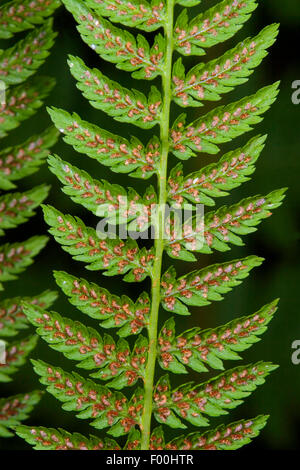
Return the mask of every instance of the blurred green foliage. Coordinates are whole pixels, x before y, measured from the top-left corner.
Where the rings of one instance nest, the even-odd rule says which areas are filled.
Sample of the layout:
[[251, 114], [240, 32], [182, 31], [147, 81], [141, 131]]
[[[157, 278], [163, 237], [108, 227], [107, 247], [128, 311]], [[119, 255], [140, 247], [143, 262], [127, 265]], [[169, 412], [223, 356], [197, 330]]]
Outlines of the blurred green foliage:
[[[269, 423], [260, 436], [251, 445], [251, 449], [297, 449], [300, 441], [300, 367], [292, 364], [292, 341], [300, 339], [299, 298], [300, 272], [298, 267], [299, 253], [299, 226], [297, 210], [300, 204], [299, 166], [300, 107], [292, 103], [292, 82], [300, 79], [300, 60], [296, 50], [300, 39], [300, 15], [299, 0], [270, 0], [260, 3], [252, 18], [234, 38], [209, 52], [209, 58], [216, 57], [245, 37], [257, 34], [265, 25], [275, 22], [281, 23], [280, 35], [270, 54], [250, 78], [249, 82], [224, 97], [222, 103], [229, 102], [256, 91], [260, 87], [281, 80], [281, 93], [261, 124], [250, 134], [267, 133], [268, 137], [266, 148], [259, 160], [252, 181], [233, 191], [227, 202], [237, 201], [241, 198], [259, 193], [265, 193], [279, 187], [289, 187], [288, 195], [281, 209], [261, 225], [256, 233], [245, 238], [245, 247], [235, 247], [228, 253], [200, 257], [197, 267], [254, 254], [266, 258], [263, 266], [255, 270], [243, 284], [226, 296], [224, 301], [202, 309], [194, 309], [193, 316], [178, 325], [184, 327], [191, 326], [212, 327], [226, 322], [235, 317], [252, 313], [276, 297], [281, 298], [279, 311], [260, 342], [244, 353], [244, 363], [260, 360], [272, 361], [280, 366], [267, 381], [266, 385], [258, 390], [231, 415], [230, 419], [249, 418], [264, 412], [270, 414]], [[67, 53], [81, 56], [89, 66], [95, 66], [111, 77], [116, 78], [114, 65], [103, 62], [81, 41], [72, 18], [63, 8], [56, 13], [55, 28], [60, 33], [51, 55], [41, 72], [57, 77], [57, 86], [48, 100], [49, 104], [79, 113], [81, 117], [122, 135], [135, 134], [145, 142], [152, 131], [142, 131], [132, 126], [118, 123], [104, 114], [90, 107], [77, 89], [67, 66]], [[118, 278], [105, 278], [101, 274], [86, 271], [82, 265], [75, 262], [51, 239], [45, 250], [19, 280], [6, 285], [5, 296], [29, 295], [47, 288], [56, 288], [51, 272], [55, 269], [77, 274], [99, 283], [117, 294], [126, 293], [136, 299], [138, 289], [149, 288], [147, 282], [138, 286], [124, 283]], [[59, 403], [51, 395], [46, 394], [28, 422], [38, 425], [58, 427], [83, 433], [93, 432], [86, 422], [77, 420], [73, 414], [62, 411]], [[44, 166], [38, 173], [24, 180], [20, 186], [20, 191], [42, 182], [50, 183], [52, 187], [48, 202], [62, 210], [82, 216], [86, 223], [95, 226], [98, 221], [72, 202], [61, 192], [57, 179]], [[142, 188], [144, 183], [114, 173], [79, 154], [60, 140], [53, 151], [65, 159], [87, 170], [96, 178], [106, 178], [113, 182]], [[13, 383], [2, 385], [1, 396], [41, 387], [30, 363], [17, 374]], [[29, 135], [45, 128], [50, 121], [45, 109], [16, 131], [6, 140], [5, 144], [20, 142]], [[63, 358], [40, 340], [33, 356], [70, 370], [75, 369], [74, 363]], [[28, 236], [47, 232], [40, 210], [33, 222], [29, 222], [9, 235], [12, 241], [24, 239]], [[73, 309], [62, 294], [53, 309], [96, 327], [95, 323]], [[0, 441], [0, 449], [20, 449], [29, 448], [19, 438]], [[215, 158], [202, 156], [186, 162], [186, 172], [195, 170]], [[126, 72], [117, 71], [118, 80], [128, 87], [144, 87], [146, 82], [134, 82]], [[235, 148], [251, 134], [223, 147], [222, 151]], [[192, 269], [191, 265], [175, 263], [178, 272], [186, 272]], [[212, 6], [212, 0], [204, 0], [201, 6], [193, 10]], [[193, 379], [199, 382], [208, 378], [195, 373]], [[192, 65], [195, 59], [187, 59], [187, 65]], [[192, 110], [191, 117], [198, 114], [200, 110]], [[161, 313], [161, 323], [167, 314]], [[217, 425], [221, 420], [211, 420]], [[172, 157], [170, 164], [176, 163]], [[179, 110], [174, 106], [173, 113]]]

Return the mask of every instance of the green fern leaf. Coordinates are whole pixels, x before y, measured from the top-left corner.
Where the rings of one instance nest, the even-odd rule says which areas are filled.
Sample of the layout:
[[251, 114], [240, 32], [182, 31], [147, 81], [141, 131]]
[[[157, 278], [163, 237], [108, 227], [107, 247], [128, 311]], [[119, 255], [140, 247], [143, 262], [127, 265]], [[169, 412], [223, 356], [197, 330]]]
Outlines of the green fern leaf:
[[252, 130], [252, 125], [259, 123], [262, 119], [260, 115], [266, 112], [275, 100], [278, 93], [279, 81], [272, 85], [261, 89], [253, 95], [249, 96], [229, 105], [219, 107], [185, 127], [185, 115], [180, 115], [174, 124], [171, 133], [171, 137], [173, 153], [180, 159], [184, 160], [196, 155], [195, 152], [205, 152], [213, 155], [219, 151], [218, 144], [227, 142], [240, 135]]
[[[217, 416], [227, 414], [228, 411], [243, 403], [242, 399], [248, 396], [255, 390], [257, 386], [264, 384], [266, 376], [278, 367], [270, 363], [258, 362], [260, 363], [236, 367], [206, 382], [199, 385], [192, 384], [184, 384], [172, 391], [168, 376], [163, 376], [159, 381], [156, 387], [154, 394], [155, 409], [154, 413], [158, 422], [172, 426], [171, 416], [175, 414], [180, 418], [186, 420], [196, 426], [205, 426], [209, 425], [209, 420], [202, 415]], [[183, 427], [177, 425], [173, 427]]]
[[144, 0], [134, 0], [130, 1], [126, 0], [87, 0], [86, 3], [88, 7], [94, 10], [96, 14], [107, 17], [113, 22], [120, 23], [126, 26], [133, 27], [146, 31], [153, 31], [163, 26], [166, 17], [165, 4], [161, 1], [151, 0], [151, 2]]
[[158, 342], [159, 344], [160, 365], [163, 369], [171, 371], [175, 373], [187, 373], [185, 366], [188, 366], [198, 372], [204, 372], [208, 370], [206, 366], [207, 365], [215, 369], [223, 370], [223, 360], [236, 360], [240, 359], [239, 352], [246, 350], [259, 340], [258, 336], [262, 335], [266, 330], [268, 325], [277, 309], [278, 299], [264, 306], [257, 312], [249, 316], [236, 319], [222, 326], [212, 329], [202, 330], [199, 328], [193, 328], [182, 333], [176, 337], [175, 334], [175, 322], [172, 317], [166, 322], [161, 331]]
[[255, 164], [263, 149], [266, 136], [259, 136], [252, 139], [243, 147], [225, 154], [217, 163], [213, 163], [204, 167], [200, 170], [183, 177], [182, 166], [180, 163], [171, 170], [168, 183], [169, 185], [169, 202], [177, 207], [181, 207], [186, 202], [191, 202], [197, 204], [204, 204], [208, 206], [215, 206], [214, 198], [227, 196], [229, 190], [234, 189], [250, 179], [249, 177], [255, 170]]
[[247, 39], [241, 42], [235, 47], [218, 58], [206, 63], [202, 63], [193, 67], [185, 76], [185, 69], [181, 58], [178, 59], [173, 68], [173, 99], [179, 105], [184, 107], [189, 106], [202, 106], [202, 101], [207, 100], [212, 101], [216, 101], [220, 99], [222, 94], [230, 92], [237, 85], [245, 83], [253, 72], [253, 69], [258, 66], [267, 54], [266, 49], [270, 47], [274, 42], [278, 33], [278, 24], [273, 24], [265, 28], [255, 37]]
[[75, 260], [82, 261], [90, 264], [85, 267], [90, 270], [97, 270], [102, 269], [107, 271], [105, 275], [127, 274], [124, 279], [130, 281], [142, 281], [149, 273], [151, 266], [153, 255], [145, 249], [139, 250], [136, 241], [132, 239], [124, 242], [117, 238], [109, 239], [103, 239], [99, 238], [95, 229], [85, 226], [83, 222], [77, 217], [75, 218], [69, 215], [64, 215], [50, 206], [43, 206], [46, 223], [51, 227], [49, 231], [62, 246], [64, 250], [71, 254]]
[[23, 193], [11, 193], [1, 196], [0, 197], [0, 235], [4, 234], [4, 229], [14, 228], [19, 225], [25, 222], [36, 213], [33, 211], [42, 203], [49, 193], [49, 186], [41, 185]]
[[30, 29], [33, 29], [35, 26], [44, 22], [45, 18], [53, 14], [56, 9], [61, 5], [60, 0], [36, 0], [14, 0], [6, 3], [0, 8], [0, 39], [7, 39], [11, 37], [16, 33]]
[[30, 352], [35, 348], [37, 341], [37, 336], [31, 336], [26, 339], [18, 340], [11, 343], [6, 347], [5, 362], [4, 364], [0, 364], [0, 382], [8, 382], [12, 380], [10, 376], [17, 372], [20, 366], [24, 364]]
[[37, 327], [37, 332], [43, 339], [49, 343], [51, 348], [63, 353], [65, 357], [79, 362], [78, 367], [89, 370], [96, 369], [96, 373], [91, 374], [92, 377], [102, 379], [106, 381], [118, 378], [112, 382], [112, 388], [121, 388], [126, 385], [134, 385], [139, 378], [143, 378], [144, 374], [144, 367], [147, 356], [147, 341], [141, 335], [136, 343], [132, 353], [127, 342], [122, 337], [116, 344], [112, 337], [105, 334], [102, 338], [97, 331], [92, 328], [88, 327], [77, 321], [61, 317], [57, 312], [47, 312], [39, 307], [24, 303], [24, 312], [31, 323]]
[[29, 138], [22, 144], [4, 149], [0, 151], [0, 189], [6, 190], [15, 188], [15, 184], [12, 182], [19, 180], [36, 172], [49, 154], [49, 150], [55, 143], [59, 134], [55, 128], [51, 127], [40, 134]]
[[259, 224], [262, 220], [272, 215], [272, 210], [280, 206], [287, 188], [276, 190], [265, 196], [255, 196], [244, 199], [238, 203], [231, 206], [222, 206], [215, 212], [210, 212], [205, 215], [204, 220], [204, 233], [202, 233], [201, 226], [197, 224], [197, 217], [186, 222], [182, 229], [177, 230], [177, 226], [172, 223], [172, 220], [168, 220], [166, 226], [171, 235], [170, 239], [166, 245], [166, 250], [170, 257], [186, 260], [186, 254], [187, 250], [196, 251], [202, 253], [211, 253], [213, 249], [223, 252], [230, 250], [229, 244], [240, 246], [245, 245], [239, 235], [245, 235], [256, 231], [255, 226]]
[[97, 437], [93, 436], [86, 437], [78, 433], [70, 433], [62, 429], [56, 429], [41, 427], [32, 427], [23, 425], [15, 426], [15, 428], [17, 435], [26, 440], [29, 444], [33, 445], [35, 450], [113, 450], [120, 450], [120, 448], [114, 440], [107, 438], [101, 439]]
[[6, 102], [0, 106], [0, 138], [6, 137], [7, 133], [5, 133], [19, 126], [21, 122], [32, 116], [43, 104], [43, 99], [48, 95], [55, 85], [55, 81], [47, 77], [35, 77], [26, 82], [26, 85], [22, 84], [12, 88], [13, 89], [8, 89], [6, 97]]
[[163, 430], [162, 426], [157, 426], [153, 431], [150, 438], [150, 444], [149, 446], [150, 450], [163, 450], [165, 447], [165, 443]]
[[27, 394], [21, 394], [0, 399], [0, 437], [12, 437], [13, 433], [9, 429], [12, 427], [17, 425], [28, 418], [28, 416], [36, 404], [40, 401], [42, 393], [39, 391], [34, 391]]
[[150, 301], [147, 293], [142, 293], [134, 303], [129, 297], [125, 296], [120, 297], [112, 294], [107, 290], [98, 286], [97, 284], [88, 282], [87, 280], [76, 277], [64, 272], [59, 272], [55, 271], [54, 274], [56, 282], [63, 291], [69, 298], [70, 303], [89, 316], [97, 320], [101, 320], [100, 324], [102, 328], [121, 328], [117, 333], [121, 336], [127, 336], [131, 334], [139, 334], [147, 324], [150, 310]]
[[88, 379], [87, 380], [75, 373], [70, 374], [57, 367], [45, 363], [41, 361], [33, 361], [35, 371], [41, 376], [40, 382], [47, 386], [47, 390], [59, 400], [64, 403], [63, 407], [65, 410], [77, 412], [77, 417], [84, 419], [94, 419], [90, 424], [97, 429], [102, 429], [110, 426], [108, 433], [116, 437], [127, 433], [139, 422], [139, 418], [141, 407], [140, 402], [140, 396], [141, 392], [138, 388], [129, 402], [121, 392], [113, 392], [106, 387], [100, 386]]
[[[145, 374], [145, 365], [147, 360], [148, 348], [148, 341], [144, 336], [140, 335], [135, 343], [131, 355], [128, 343], [123, 340], [119, 340], [115, 348], [116, 352], [112, 352], [109, 363], [98, 372], [91, 374], [91, 377], [101, 379], [106, 381], [111, 380], [107, 385], [108, 387], [120, 390], [127, 386], [132, 386], [136, 384], [139, 379], [144, 380]], [[113, 361], [112, 356], [115, 356]]]
[[[262, 88], [252, 95], [205, 113], [189, 124], [184, 113], [172, 122], [172, 101], [182, 106], [201, 106], [204, 100], [217, 101], [225, 93], [244, 83], [266, 55], [277, 35], [278, 25], [268, 26], [256, 36], [244, 40], [218, 58], [196, 65], [186, 72], [182, 57], [174, 65], [173, 54], [176, 50], [183, 55], [204, 55], [206, 49], [232, 37], [250, 17], [257, 5], [256, 0], [225, 0], [191, 19], [185, 8], [177, 17], [176, 3], [187, 8], [199, 4], [199, 0], [132, 0], [62, 0], [67, 9], [74, 17], [83, 40], [103, 59], [132, 74], [133, 79], [149, 80], [161, 76], [161, 89], [154, 87], [142, 92], [132, 84], [127, 89], [98, 70], [89, 68], [79, 57], [69, 57], [69, 66], [79, 89], [92, 106], [116, 120], [149, 129], [159, 124], [159, 136], [151, 136], [146, 146], [136, 137], [122, 138], [61, 109], [51, 108], [49, 113], [56, 127], [75, 150], [118, 172], [142, 179], [157, 175], [157, 189], [149, 186], [144, 194], [95, 177], [97, 170], [89, 174], [56, 156], [48, 158], [50, 169], [62, 183], [64, 193], [97, 216], [104, 217], [95, 229], [87, 226], [79, 219], [45, 205], [44, 214], [52, 235], [75, 260], [83, 261], [90, 270], [106, 270], [106, 275], [125, 274], [125, 281], [135, 282], [150, 278], [151, 296], [141, 293], [135, 302], [126, 296], [120, 296], [84, 279], [61, 272], [55, 272], [56, 280], [73, 306], [100, 323], [101, 328], [109, 333], [114, 329], [120, 337], [117, 341], [112, 336], [34, 305], [24, 304], [23, 311], [38, 333], [52, 348], [88, 371], [93, 381], [39, 361], [35, 363], [36, 371], [50, 392], [62, 402], [64, 410], [76, 411], [81, 419], [93, 420], [91, 425], [115, 436], [129, 435], [122, 445], [125, 450], [143, 450], [238, 449], [255, 437], [266, 422], [265, 416], [220, 426], [203, 434], [187, 432], [166, 444], [162, 426], [152, 430], [152, 418], [174, 429], [208, 425], [208, 417], [220, 416], [237, 406], [256, 388], [275, 367], [269, 361], [236, 367], [204, 382], [180, 382], [173, 388], [169, 377], [157, 372], [157, 364], [170, 373], [187, 374], [190, 369], [200, 374], [211, 369], [224, 370], [223, 361], [240, 359], [239, 354], [259, 340], [276, 311], [277, 301], [272, 302], [253, 314], [210, 329], [193, 328], [176, 335], [174, 318], [169, 317], [158, 333], [160, 307], [175, 314], [189, 315], [189, 307], [201, 307], [220, 300], [262, 262], [262, 258], [251, 256], [198, 269], [178, 278], [173, 265], [166, 272], [163, 262], [166, 251], [172, 258], [197, 262], [195, 254], [229, 250], [229, 245], [243, 245], [241, 235], [248, 234], [282, 202], [285, 190], [274, 191], [265, 196], [254, 196], [209, 212], [199, 221], [197, 203], [213, 207], [216, 200], [250, 179], [266, 138], [259, 136], [185, 177], [183, 165], [179, 164], [169, 172], [168, 158], [171, 152], [183, 161], [200, 153], [217, 154], [221, 145], [253, 129], [278, 96], [278, 83]], [[91, 448], [95, 441], [48, 429], [18, 427], [20, 435], [39, 448], [79, 448]], [[151, 45], [147, 37], [131, 34], [130, 26], [148, 32], [162, 27], [163, 33], [153, 33]], [[181, 209], [189, 211], [189, 219], [180, 222]], [[156, 242], [143, 242], [150, 236]], [[138, 334], [136, 341], [126, 338]], [[101, 440], [102, 449], [108, 445]]]
[[255, 267], [260, 266], [264, 259], [255, 256], [251, 256], [243, 259], [234, 260], [221, 264], [217, 264], [195, 271], [176, 279], [176, 271], [171, 267], [162, 277], [161, 288], [162, 306], [167, 310], [182, 315], [189, 315], [189, 310], [184, 304], [192, 306], [203, 306], [208, 305], [213, 301], [219, 301], [223, 299], [222, 295], [228, 292], [234, 287], [238, 285], [248, 276], [250, 271]]
[[34, 297], [18, 297], [5, 299], [0, 302], [0, 333], [1, 337], [10, 337], [15, 335], [21, 330], [28, 328], [28, 323], [27, 318], [23, 311], [23, 306], [22, 308], [21, 302], [26, 302], [31, 304], [40, 306], [40, 307], [45, 309], [51, 306], [57, 297], [57, 293], [52, 291], [46, 291]]
[[32, 263], [34, 258], [45, 246], [48, 240], [47, 237], [41, 236], [34, 236], [24, 242], [14, 243], [11, 244], [7, 243], [1, 246], [0, 247], [0, 281], [8, 281], [16, 279], [18, 274], [24, 271], [24, 269]]
[[130, 432], [128, 436], [128, 438], [124, 448], [124, 450], [132, 451], [136, 450], [140, 450], [141, 438], [141, 436], [140, 431], [135, 428], [133, 428]]
[[134, 220], [134, 224], [132, 223], [127, 226], [129, 231], [133, 226], [140, 231], [146, 230], [151, 225], [151, 210], [156, 204], [156, 195], [153, 187], [148, 187], [144, 196], [142, 198], [133, 188], [125, 189], [121, 185], [111, 184], [105, 180], [100, 181], [93, 178], [86, 172], [62, 160], [57, 156], [50, 156], [48, 160], [50, 171], [52, 171], [64, 185], [63, 192], [71, 197], [73, 201], [82, 205], [96, 215], [100, 217], [105, 217], [108, 223], [115, 225], [116, 224], [128, 223]]
[[215, 429], [208, 431], [203, 434], [198, 433], [194, 433], [176, 438], [167, 444], [165, 448], [169, 450], [236, 450], [248, 443], [259, 434], [261, 430], [266, 424], [268, 416], [259, 416], [250, 420], [242, 420], [226, 425], [221, 425]]
[[88, 156], [96, 160], [103, 165], [111, 167], [111, 171], [123, 173], [131, 173], [130, 176], [147, 179], [154, 174], [160, 151], [160, 145], [158, 139], [154, 138], [150, 140], [149, 144], [145, 147], [136, 137], [132, 137], [130, 141], [100, 128], [81, 119], [77, 114], [73, 113], [72, 115], [61, 109], [53, 108], [47, 110], [55, 125], [65, 136], [64, 138], [65, 142], [73, 146], [75, 150]]
[[202, 48], [208, 48], [226, 40], [233, 36], [243, 25], [249, 18], [257, 6], [256, 0], [249, 0], [245, 2], [241, 2], [233, 0], [224, 0], [224, 1], [195, 17], [189, 22], [187, 11], [185, 9], [178, 18], [175, 27], [175, 47], [182, 55], [204, 55], [206, 51]]
[[86, 5], [91, 8], [99, 15], [106, 16], [114, 23], [120, 23], [126, 26], [133, 26], [144, 31], [154, 31], [162, 26], [166, 16], [165, 6], [164, 2], [153, 0], [149, 2], [145, 0], [134, 0], [130, 1], [126, 0], [87, 0]]
[[162, 59], [164, 54], [164, 38], [160, 34], [155, 37], [153, 46], [151, 48], [144, 36], [138, 35], [136, 39], [132, 34], [125, 30], [116, 27], [109, 21], [96, 14], [91, 10], [80, 0], [65, 0], [64, 3], [66, 7], [73, 15], [79, 25], [77, 28], [80, 33], [83, 40], [104, 59], [110, 62], [117, 64], [117, 68], [128, 71], [133, 71], [132, 76], [138, 79], [154, 79], [157, 75], [161, 74]]
[[161, 109], [161, 104], [162, 100], [160, 92], [156, 87], [152, 86], [150, 93], [148, 98], [142, 93], [134, 89], [129, 90], [104, 76], [98, 69], [91, 69], [85, 65], [83, 61], [70, 55], [69, 64], [73, 77], [78, 81], [77, 86], [82, 92], [84, 97], [89, 100], [90, 104], [95, 108], [103, 111], [110, 116], [114, 117], [115, 120], [122, 122], [129, 122], [141, 128], [151, 128], [157, 124]]
[[24, 81], [37, 71], [35, 70], [40, 67], [48, 56], [49, 54], [49, 49], [53, 46], [56, 35], [52, 29], [52, 19], [45, 22], [43, 26], [31, 32], [23, 39], [10, 48], [0, 52], [0, 76], [2, 81], [7, 85], [15, 85]]

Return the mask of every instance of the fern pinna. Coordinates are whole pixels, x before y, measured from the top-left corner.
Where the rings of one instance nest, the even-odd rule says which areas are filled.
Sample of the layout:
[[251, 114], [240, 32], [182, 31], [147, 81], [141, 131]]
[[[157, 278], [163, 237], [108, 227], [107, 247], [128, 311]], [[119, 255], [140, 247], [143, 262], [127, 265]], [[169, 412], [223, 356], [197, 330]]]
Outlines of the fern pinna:
[[[64, 410], [76, 411], [79, 418], [90, 419], [94, 429], [105, 429], [114, 438], [128, 434], [125, 450], [162, 449], [237, 449], [255, 437], [266, 423], [267, 415], [223, 425], [209, 431], [193, 429], [209, 425], [208, 417], [222, 415], [235, 407], [260, 384], [275, 366], [265, 362], [236, 367], [202, 383], [184, 383], [178, 387], [172, 386], [172, 374], [184, 374], [192, 370], [201, 373], [209, 369], [224, 370], [223, 361], [240, 359], [239, 353], [258, 341], [276, 311], [277, 301], [271, 302], [252, 314], [232, 321], [224, 326], [204, 330], [198, 327], [181, 332], [175, 330], [176, 315], [189, 315], [189, 306], [203, 306], [222, 299], [224, 294], [237, 286], [263, 259], [253, 256], [201, 268], [179, 278], [173, 266], [163, 272], [162, 264], [164, 252], [176, 260], [196, 261], [195, 254], [229, 250], [230, 245], [243, 245], [241, 236], [249, 233], [282, 202], [284, 190], [278, 190], [264, 196], [255, 196], [205, 213], [204, 220], [195, 213], [198, 203], [213, 207], [216, 200], [249, 179], [264, 145], [265, 137], [254, 137], [242, 147], [227, 153], [214, 162], [189, 175], [184, 174], [182, 162], [168, 172], [168, 157], [172, 154], [182, 161], [203, 153], [216, 155], [220, 145], [251, 130], [274, 101], [278, 92], [278, 82], [248, 97], [205, 113], [192, 122], [182, 112], [172, 124], [169, 111], [173, 102], [182, 107], [201, 107], [205, 100], [216, 101], [238, 84], [242, 84], [266, 55], [277, 34], [277, 25], [268, 26], [255, 37], [246, 39], [217, 59], [201, 63], [186, 71], [181, 56], [204, 55], [206, 49], [233, 36], [256, 8], [256, 0], [225, 0], [193, 18], [185, 9], [174, 19], [175, 1], [117, 0], [62, 0], [66, 7], [75, 16], [82, 39], [102, 58], [115, 64], [118, 69], [131, 72], [134, 79], [147, 80], [161, 77], [162, 91], [153, 85], [148, 96], [138, 90], [125, 88], [96, 69], [91, 69], [78, 57], [69, 57], [70, 70], [84, 96], [92, 105], [120, 122], [127, 122], [145, 129], [160, 128], [160, 136], [154, 136], [145, 144], [135, 137], [126, 139], [83, 120], [80, 116], [61, 109], [50, 109], [51, 118], [68, 143], [77, 151], [118, 172], [145, 179], [157, 175], [157, 189], [150, 185], [143, 194], [94, 177], [56, 156], [49, 157], [50, 170], [62, 181], [64, 193], [96, 215], [106, 218], [112, 227], [125, 224], [132, 233], [154, 233], [154, 246], [149, 249], [134, 237], [105, 236], [104, 230], [87, 227], [81, 219], [65, 214], [50, 206], [44, 206], [45, 219], [53, 236], [74, 259], [85, 263], [88, 270], [104, 270], [107, 277], [123, 273], [127, 282], [141, 281], [150, 276], [152, 294], [142, 293], [135, 302], [126, 296], [119, 297], [98, 285], [64, 272], [55, 272], [55, 279], [72, 304], [85, 314], [101, 322], [101, 331], [32, 305], [25, 305], [26, 315], [37, 328], [37, 333], [55, 349], [91, 373], [89, 379], [41, 361], [34, 361], [34, 368], [49, 392], [62, 402]], [[120, 449], [123, 443], [104, 437], [87, 437], [65, 431], [38, 427], [18, 426], [17, 433], [38, 449]], [[165, 442], [164, 426], [187, 430], [169, 442]], [[143, 35], [129, 32], [127, 26], [147, 32], [157, 31], [152, 46]], [[181, 227], [179, 213], [188, 204], [190, 216]], [[171, 314], [163, 325], [158, 319], [160, 306]], [[198, 6], [199, 0], [178, 0], [177, 4], [186, 7]], [[118, 341], [104, 331], [117, 329]], [[125, 337], [139, 335], [133, 345]], [[165, 211], [167, 203], [174, 211]]]
[[[53, 88], [54, 82], [50, 77], [33, 76], [48, 56], [56, 35], [52, 30], [52, 19], [47, 19], [59, 5], [58, 1], [39, 0], [35, 1], [17, 1], [4, 3], [0, 10], [0, 39], [10, 39], [17, 33], [30, 30], [25, 36], [6, 49], [0, 51], [0, 73], [1, 93], [0, 116], [0, 138], [4, 139], [10, 131], [15, 129], [24, 121], [33, 116], [43, 104], [43, 100]], [[19, 138], [14, 134], [13, 140], [16, 145], [7, 147], [5, 139], [0, 151], [0, 187], [1, 191], [14, 190], [0, 196], [0, 235], [3, 236], [7, 229], [14, 228], [25, 222], [34, 215], [34, 211], [48, 195], [49, 187], [44, 184], [23, 192], [14, 191], [17, 181], [36, 172], [49, 153], [49, 149], [57, 139], [58, 132], [54, 127], [50, 127], [41, 134], [31, 136], [24, 142], [17, 143]], [[33, 305], [38, 305], [45, 308], [51, 306], [56, 296], [56, 292], [48, 291], [32, 296], [20, 297], [21, 285], [17, 285], [16, 290], [19, 295], [14, 298], [0, 299], [0, 340], [3, 351], [0, 363], [0, 382], [9, 382], [37, 343], [37, 336], [22, 337], [12, 341], [10, 340], [29, 326], [21, 302], [26, 301]], [[15, 243], [2, 243], [0, 247], [0, 282], [15, 280], [22, 271], [33, 262], [34, 258], [46, 244], [47, 236], [34, 236], [29, 239]], [[9, 426], [15, 425], [27, 418], [28, 414], [41, 397], [40, 390], [0, 399], [0, 438], [13, 436]]]

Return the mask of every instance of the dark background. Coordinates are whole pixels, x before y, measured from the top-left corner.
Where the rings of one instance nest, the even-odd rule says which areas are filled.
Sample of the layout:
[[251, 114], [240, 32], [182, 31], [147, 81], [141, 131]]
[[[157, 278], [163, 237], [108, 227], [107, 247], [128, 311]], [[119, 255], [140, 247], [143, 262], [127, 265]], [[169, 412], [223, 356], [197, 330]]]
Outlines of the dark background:
[[[270, 54], [245, 84], [225, 96], [220, 103], [228, 103], [254, 92], [262, 86], [281, 80], [280, 96], [263, 121], [253, 132], [222, 147], [222, 152], [237, 147], [259, 133], [268, 133], [267, 145], [257, 164], [252, 180], [236, 190], [219, 204], [237, 201], [244, 197], [260, 193], [264, 194], [276, 188], [290, 187], [283, 206], [275, 211], [274, 215], [259, 226], [259, 230], [244, 239], [245, 247], [233, 247], [230, 252], [199, 257], [199, 264], [174, 263], [179, 274], [203, 266], [253, 254], [266, 258], [264, 264], [253, 271], [243, 284], [225, 296], [225, 300], [205, 308], [193, 310], [193, 315], [184, 321], [178, 317], [176, 330], [196, 325], [206, 328], [223, 324], [239, 316], [250, 314], [275, 298], [280, 297], [280, 308], [261, 341], [243, 353], [244, 363], [261, 360], [271, 361], [281, 366], [268, 379], [265, 385], [256, 390], [245, 402], [228, 416], [211, 420], [212, 427], [223, 421], [252, 417], [262, 413], [270, 414], [268, 425], [257, 439], [249, 446], [253, 449], [298, 449], [300, 441], [300, 366], [293, 365], [291, 359], [293, 340], [300, 340], [299, 297], [300, 280], [299, 261], [299, 231], [297, 211], [300, 197], [299, 174], [300, 107], [292, 103], [292, 82], [300, 79], [300, 62], [298, 49], [300, 38], [300, 5], [298, 0], [268, 0], [261, 2], [251, 18], [237, 35], [225, 43], [208, 51], [207, 59], [217, 57], [244, 38], [256, 34], [266, 25], [275, 22], [281, 24], [279, 37]], [[81, 96], [69, 71], [66, 61], [69, 53], [82, 57], [88, 65], [98, 67], [106, 74], [130, 88], [148, 89], [152, 82], [133, 81], [127, 73], [118, 71], [116, 76], [114, 66], [103, 61], [80, 40], [72, 16], [62, 8], [55, 15], [55, 28], [59, 33], [56, 44], [41, 73], [56, 77], [57, 85], [46, 104], [78, 112], [81, 117], [122, 135], [134, 134], [146, 142], [154, 131], [142, 131], [133, 126], [118, 123], [101, 112], [93, 109]], [[126, 293], [135, 299], [140, 291], [150, 288], [148, 282], [137, 285], [123, 283], [120, 278], [105, 278], [101, 274], [86, 271], [83, 265], [73, 261], [51, 238], [48, 245], [29, 269], [16, 281], [5, 284], [5, 290], [1, 297], [34, 294], [48, 288], [55, 288], [51, 270], [64, 270], [97, 282], [117, 294]], [[101, 434], [71, 413], [64, 412], [56, 399], [46, 393], [27, 423], [50, 427], [58, 427], [83, 433]], [[96, 227], [97, 220], [84, 210], [70, 201], [61, 191], [57, 180], [44, 165], [38, 173], [20, 182], [19, 189], [26, 189], [43, 181], [53, 185], [47, 201], [64, 212], [80, 215], [86, 223]], [[59, 156], [87, 170], [96, 178], [106, 178], [113, 182], [144, 188], [145, 183], [111, 172], [90, 159], [78, 154], [60, 140], [54, 150]], [[29, 363], [14, 376], [13, 382], [1, 385], [1, 396], [42, 388]], [[47, 113], [44, 109], [8, 137], [2, 146], [18, 142], [50, 125]], [[5, 241], [21, 241], [34, 234], [45, 234], [47, 229], [39, 209], [36, 218], [8, 234]], [[63, 367], [67, 370], [76, 370], [75, 363], [65, 359], [40, 340], [32, 356]], [[97, 328], [97, 324], [73, 309], [62, 294], [53, 309]], [[185, 163], [185, 172], [193, 171], [216, 158], [201, 155]], [[0, 440], [0, 449], [24, 449], [29, 447], [19, 438]], [[205, 0], [201, 5], [190, 10], [193, 15], [217, 2]], [[208, 111], [213, 104], [190, 112], [190, 119]], [[209, 376], [194, 373], [192, 378], [198, 382], [206, 380]], [[197, 58], [184, 60], [187, 66], [196, 64]], [[173, 383], [180, 383], [184, 377], [176, 377]], [[226, 367], [234, 367], [237, 363], [227, 362]], [[170, 167], [175, 164], [175, 158], [170, 158]], [[179, 108], [174, 105], [173, 114], [178, 113]], [[161, 323], [168, 315], [162, 312]], [[170, 261], [165, 259], [166, 268]], [[0, 46], [8, 47], [8, 42]]]

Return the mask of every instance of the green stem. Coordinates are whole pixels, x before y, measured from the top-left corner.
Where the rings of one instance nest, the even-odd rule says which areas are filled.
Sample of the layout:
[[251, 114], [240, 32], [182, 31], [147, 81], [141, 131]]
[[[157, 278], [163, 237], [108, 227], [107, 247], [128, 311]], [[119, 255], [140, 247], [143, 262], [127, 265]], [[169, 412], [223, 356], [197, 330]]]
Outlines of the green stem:
[[164, 243], [165, 207], [167, 200], [167, 172], [169, 145], [170, 112], [171, 96], [171, 84], [172, 64], [173, 44], [174, 0], [167, 0], [167, 21], [165, 27], [166, 49], [166, 58], [162, 77], [163, 95], [163, 108], [161, 113], [160, 122], [161, 155], [158, 176], [158, 210], [156, 228], [155, 251], [155, 257], [152, 276], [151, 298], [152, 300], [148, 331], [149, 343], [148, 360], [145, 373], [144, 388], [145, 392], [144, 403], [144, 407], [141, 424], [141, 450], [149, 450], [152, 410], [154, 380], [157, 351], [158, 321], [160, 302], [160, 284]]

